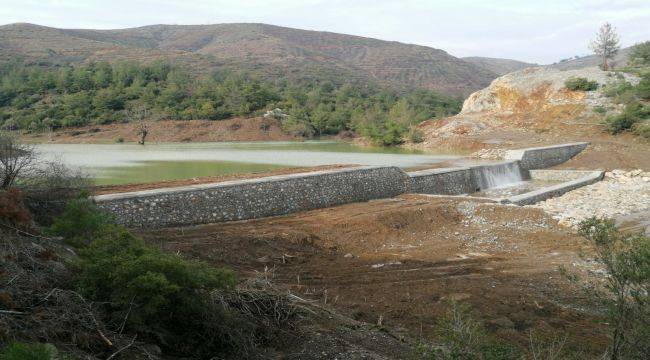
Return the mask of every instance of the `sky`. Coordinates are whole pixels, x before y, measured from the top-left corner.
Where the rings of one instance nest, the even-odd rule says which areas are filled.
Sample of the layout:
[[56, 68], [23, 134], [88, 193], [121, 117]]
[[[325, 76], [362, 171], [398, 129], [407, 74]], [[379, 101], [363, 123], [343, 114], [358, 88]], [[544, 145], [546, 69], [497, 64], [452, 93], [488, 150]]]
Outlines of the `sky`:
[[104, 1], [82, 0], [0, 0], [0, 24], [23, 22], [62, 28], [116, 29], [156, 24], [202, 24], [256, 22], [303, 29], [343, 33], [428, 46], [444, 50], [455, 56], [482, 56], [514, 59], [541, 64], [553, 63], [561, 59], [590, 53], [588, 44], [604, 21], [612, 23], [621, 37], [621, 45], [628, 46], [650, 39], [650, 0], [548, 0], [544, 1], [452, 0], [350, 0], [118, 0]]

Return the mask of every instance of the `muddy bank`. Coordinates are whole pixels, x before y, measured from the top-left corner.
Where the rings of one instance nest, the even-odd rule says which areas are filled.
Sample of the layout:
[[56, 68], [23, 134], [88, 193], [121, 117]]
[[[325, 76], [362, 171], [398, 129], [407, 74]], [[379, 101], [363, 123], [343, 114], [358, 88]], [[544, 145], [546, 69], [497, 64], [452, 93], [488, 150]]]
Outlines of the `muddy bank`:
[[[204, 142], [227, 141], [265, 141], [298, 140], [304, 138], [284, 133], [276, 120], [260, 118], [236, 118], [216, 121], [206, 120], [169, 120], [153, 121], [149, 123], [149, 131], [146, 141], [151, 142]], [[121, 124], [93, 125], [76, 128], [68, 128], [49, 133], [44, 133], [32, 135], [25, 135], [26, 140], [32, 142], [77, 143], [114, 143], [120, 141], [135, 143], [139, 140], [138, 136], [137, 125], [133, 123], [125, 123]]]

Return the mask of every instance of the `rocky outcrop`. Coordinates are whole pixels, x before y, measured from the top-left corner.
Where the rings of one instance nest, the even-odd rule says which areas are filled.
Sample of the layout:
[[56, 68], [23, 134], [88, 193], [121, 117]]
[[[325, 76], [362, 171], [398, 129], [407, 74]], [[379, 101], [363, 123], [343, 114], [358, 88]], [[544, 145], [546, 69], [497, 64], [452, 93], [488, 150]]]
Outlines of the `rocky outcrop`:
[[595, 67], [576, 70], [562, 71], [548, 68], [536, 67], [507, 74], [494, 80], [489, 87], [471, 94], [463, 105], [461, 115], [484, 112], [491, 112], [501, 116], [505, 116], [543, 110], [556, 106], [569, 105], [586, 105], [600, 102], [602, 95], [598, 92], [571, 91], [565, 88], [565, 81], [572, 77], [581, 77], [597, 82], [602, 86], [612, 79], [612, 73], [602, 71]]
[[[441, 120], [428, 122], [421, 126], [428, 138], [451, 138], [460, 136], [475, 135], [492, 130], [506, 128], [536, 130], [548, 130], [561, 122], [576, 121], [581, 118], [593, 114], [593, 108], [603, 106], [612, 106], [610, 99], [605, 96], [602, 91], [603, 86], [619, 80], [619, 76], [624, 76], [633, 83], [638, 80], [628, 75], [619, 75], [612, 72], [606, 72], [594, 67], [565, 71], [544, 67], [534, 67], [525, 69], [507, 74], [496, 79], [486, 88], [473, 93], [465, 100], [461, 112], [456, 116]], [[566, 80], [574, 77], [581, 77], [598, 83], [601, 87], [595, 91], [572, 91], [565, 87]]]

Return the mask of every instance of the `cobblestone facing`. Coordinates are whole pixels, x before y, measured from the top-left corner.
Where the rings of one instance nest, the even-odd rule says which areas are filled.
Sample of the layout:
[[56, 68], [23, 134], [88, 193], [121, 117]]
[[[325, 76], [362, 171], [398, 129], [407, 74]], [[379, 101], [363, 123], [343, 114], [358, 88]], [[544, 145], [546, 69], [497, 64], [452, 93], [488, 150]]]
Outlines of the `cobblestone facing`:
[[588, 146], [589, 142], [581, 142], [577, 143], [572, 143], [550, 146], [506, 151], [505, 160], [519, 160], [521, 168], [524, 170], [541, 169], [551, 167], [565, 162], [582, 151]]
[[221, 222], [274, 216], [354, 202], [367, 201], [373, 199], [388, 198], [409, 192], [410, 181], [407, 175], [397, 167], [363, 167], [358, 168], [315, 172], [193, 186], [98, 196], [94, 198], [98, 206], [114, 214], [119, 222], [129, 227], [149, 227], [172, 226]]
[[466, 194], [474, 192], [478, 189], [470, 168], [446, 168], [444, 169], [437, 169], [417, 171], [407, 173], [411, 178], [411, 192], [425, 194], [453, 195]]

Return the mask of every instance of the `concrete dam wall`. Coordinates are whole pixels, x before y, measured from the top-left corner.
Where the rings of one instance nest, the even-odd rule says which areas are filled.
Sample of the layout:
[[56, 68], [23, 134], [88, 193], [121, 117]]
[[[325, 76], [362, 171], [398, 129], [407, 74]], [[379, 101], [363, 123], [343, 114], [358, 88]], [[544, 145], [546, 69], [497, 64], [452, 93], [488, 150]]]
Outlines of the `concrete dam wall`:
[[493, 164], [468, 167], [426, 170], [407, 173], [396, 167], [358, 167], [243, 180], [95, 196], [95, 200], [99, 207], [112, 213], [121, 224], [130, 227], [159, 227], [221, 222], [268, 217], [356, 202], [393, 197], [406, 193], [419, 193], [449, 195], [467, 194], [504, 183], [530, 178], [529, 169], [548, 164], [553, 164], [566, 161], [586, 147], [581, 144], [568, 144], [566, 149], [561, 146], [518, 150], [512, 154], [515, 160]]

